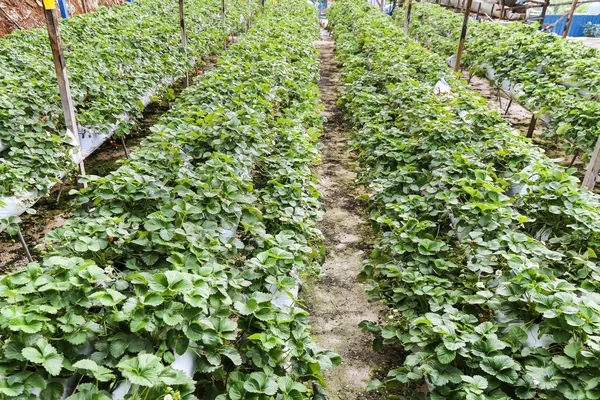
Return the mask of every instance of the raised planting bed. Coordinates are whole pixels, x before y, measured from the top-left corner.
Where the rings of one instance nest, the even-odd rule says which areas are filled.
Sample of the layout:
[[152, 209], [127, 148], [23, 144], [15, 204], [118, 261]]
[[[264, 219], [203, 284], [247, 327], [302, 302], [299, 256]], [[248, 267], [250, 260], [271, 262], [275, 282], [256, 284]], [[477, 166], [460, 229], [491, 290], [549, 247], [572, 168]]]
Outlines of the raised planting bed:
[[[223, 45], [227, 36], [242, 29], [241, 15], [248, 12], [248, 6], [238, 1], [227, 2], [229, 13], [224, 24], [220, 17], [220, 1], [186, 1], [187, 49], [185, 53], [180, 44], [179, 9], [177, 3], [171, 2], [165, 4], [148, 0], [141, 0], [62, 21], [61, 28], [67, 65], [80, 133], [84, 146], [83, 158], [109, 136], [127, 134], [148, 103], [162, 94], [179, 77], [202, 62], [202, 58], [218, 51]], [[65, 132], [61, 106], [46, 30], [41, 28], [15, 32], [0, 39], [0, 70], [4, 71], [0, 85], [0, 157], [0, 198], [10, 198], [4, 203], [13, 204], [12, 197], [44, 196], [52, 186], [75, 167], [71, 153], [71, 141]]]
[[[370, 388], [403, 386], [432, 399], [594, 398], [599, 395], [596, 383], [600, 376], [600, 302], [596, 255], [600, 249], [600, 197], [580, 188], [572, 173], [547, 158], [542, 151], [508, 125], [496, 111], [490, 111], [481, 97], [472, 93], [464, 81], [458, 81], [446, 67], [445, 60], [403, 35], [404, 30], [374, 7], [357, 0], [337, 0], [329, 15], [343, 68], [344, 93], [342, 102], [356, 129], [353, 144], [359, 155], [359, 179], [371, 189], [368, 197], [370, 216], [382, 236], [358, 277], [367, 282], [367, 291], [373, 301], [382, 301], [390, 310], [383, 321], [364, 321], [361, 328], [375, 334], [374, 347], [401, 346], [406, 355], [382, 382], [374, 382]], [[444, 92], [434, 90], [443, 77], [451, 89]]]
[[310, 335], [307, 313], [294, 302], [298, 283], [295, 273], [317, 270], [322, 258], [321, 236], [315, 225], [320, 213], [311, 165], [319, 158], [315, 143], [322, 126], [317, 95], [318, 63], [313, 41], [319, 34], [317, 10], [301, 1], [286, 0], [267, 6], [265, 15], [193, 86], [189, 87], [124, 165], [104, 178], [88, 177], [90, 188], [80, 191], [79, 202], [89, 204], [89, 214], [82, 213], [48, 235], [47, 253], [41, 261], [1, 279], [0, 366], [6, 379], [0, 381], [0, 391], [5, 397], [24, 399], [44, 398], [59, 399], [65, 394], [64, 380], [75, 376], [78, 384], [70, 399], [107, 399], [120, 396], [135, 399], [171, 397], [225, 399], [255, 398], [310, 399], [322, 382], [321, 371], [339, 363], [338, 355], [317, 347]]
[[[569, 154], [578, 154], [587, 159], [592, 152], [598, 136], [598, 125], [600, 121], [600, 90], [600, 75], [596, 67], [600, 59], [598, 52], [579, 43], [563, 40], [554, 35], [542, 34], [537, 30], [537, 26], [520, 23], [502, 24], [490, 22], [478, 23], [472, 22], [469, 26], [462, 63], [464, 68], [480, 76], [486, 76], [499, 85], [510, 81], [510, 87], [518, 86], [522, 89], [515, 93], [515, 99], [539, 116], [543, 114], [548, 125], [543, 135], [554, 140]], [[428, 48], [444, 57], [449, 57], [456, 53], [463, 16], [426, 2], [415, 5], [410, 35]], [[396, 17], [398, 22], [403, 24], [404, 16], [400, 11]]]

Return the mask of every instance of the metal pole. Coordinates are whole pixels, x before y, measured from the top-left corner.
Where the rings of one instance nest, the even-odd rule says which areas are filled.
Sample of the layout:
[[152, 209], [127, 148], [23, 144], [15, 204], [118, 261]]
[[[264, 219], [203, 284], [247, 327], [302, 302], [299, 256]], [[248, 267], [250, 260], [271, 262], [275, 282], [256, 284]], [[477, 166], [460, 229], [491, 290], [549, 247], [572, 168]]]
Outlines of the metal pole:
[[221, 6], [222, 22], [225, 23], [226, 19], [226, 15], [225, 0], [221, 0]]
[[17, 234], [21, 244], [26, 254], [26, 256], [30, 263], [34, 261], [29, 250], [24, 238], [20, 230], [20, 228]]
[[408, 0], [407, 12], [406, 16], [405, 29], [405, 35], [408, 36], [409, 36], [409, 27], [411, 18], [412, 6], [412, 0]]
[[466, 36], [467, 31], [468, 21], [473, 0], [467, 0], [467, 5], [465, 10], [462, 28], [459, 43], [454, 70], [456, 72], [460, 72], [460, 65], [462, 54], [464, 50], [464, 43]]
[[[48, 33], [58, 82], [65, 122], [67, 129], [71, 131], [79, 147], [81, 148], [80, 140], [70, 88], [68, 75], [64, 56], [60, 34], [58, 20], [56, 13], [56, 4], [54, 0], [44, 0], [44, 12], [46, 20]], [[86, 174], [83, 159], [79, 164], [80, 174], [85, 177]], [[83, 187], [87, 187], [87, 183], [83, 183]]]
[[[185, 87], [187, 88], [189, 85], [189, 78], [187, 49], [187, 38], [185, 28], [184, 4], [184, 0], [179, 0], [179, 13], [180, 21], [181, 39], [181, 43], [183, 50], [185, 58], [186, 69], [185, 74]], [[127, 151], [126, 154], [127, 156]]]
[[69, 18], [67, 4], [66, 6], [65, 0], [58, 0], [60, 11], [61, 17], [64, 19]]
[[128, 149], [126, 145], [126, 144], [125, 140], [123, 136], [120, 137], [123, 146], [124, 152], [126, 159], [130, 159], [130, 157]]
[[563, 40], [567, 36], [570, 28], [574, 13], [578, 5], [578, 0], [572, 0], [571, 8], [570, 9], [562, 36]]

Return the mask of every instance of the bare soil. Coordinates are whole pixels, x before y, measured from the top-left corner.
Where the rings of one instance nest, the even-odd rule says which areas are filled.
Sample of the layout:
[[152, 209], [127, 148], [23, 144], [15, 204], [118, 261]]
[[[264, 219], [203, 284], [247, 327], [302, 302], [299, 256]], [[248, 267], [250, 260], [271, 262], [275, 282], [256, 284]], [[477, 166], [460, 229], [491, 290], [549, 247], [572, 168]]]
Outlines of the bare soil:
[[301, 296], [308, 308], [314, 336], [318, 344], [340, 354], [343, 360], [342, 365], [324, 374], [328, 386], [327, 390], [330, 400], [387, 399], [389, 394], [377, 392], [366, 392], [367, 383], [376, 378], [382, 379], [387, 371], [400, 363], [402, 355], [388, 349], [381, 353], [374, 352], [370, 335], [359, 331], [358, 324], [364, 320], [376, 321], [384, 317], [384, 311], [378, 303], [368, 303], [364, 285], [358, 282], [357, 276], [361, 268], [361, 260], [365, 258], [374, 240], [363, 203], [355, 199], [362, 194], [361, 189], [355, 182], [356, 175], [352, 168], [356, 158], [348, 149], [349, 130], [344, 123], [341, 110], [336, 104], [339, 97], [339, 68], [335, 61], [334, 43], [324, 31], [323, 38], [314, 44], [320, 50], [321, 78], [319, 85], [321, 101], [324, 106], [324, 115], [327, 119], [322, 138], [322, 164], [318, 166], [319, 188], [322, 194], [321, 202], [325, 212], [319, 227], [324, 234], [327, 256], [323, 269], [323, 278], [308, 277], [302, 289]]
[[[42, 4], [42, 0], [0, 0], [0, 37], [20, 28], [26, 29], [44, 26], [45, 20]], [[109, 7], [121, 4], [125, 2], [125, 0], [67, 0], [66, 2], [68, 11], [70, 16], [83, 13], [83, 2], [85, 2], [87, 12], [92, 12], [97, 10], [99, 6], [105, 6]]]
[[[75, 197], [69, 194], [71, 190], [77, 188], [76, 178], [68, 178], [61, 194], [59, 203], [57, 200], [61, 184], [55, 185], [49, 194], [38, 201], [35, 205], [36, 214], [32, 215], [25, 214], [21, 216], [22, 221], [20, 225], [22, 233], [34, 259], [40, 258], [40, 250], [35, 247], [43, 242], [43, 237], [52, 230], [61, 226], [72, 216], [76, 207], [74, 203]], [[89, 157], [85, 161], [87, 175], [105, 176], [119, 167], [125, 158], [124, 150], [120, 139], [115, 138], [113, 142], [107, 141]], [[150, 133], [150, 129], [164, 113], [169, 110], [171, 103], [167, 101], [157, 101], [148, 105], [144, 111], [143, 116], [136, 124], [132, 132], [126, 139], [127, 150], [131, 151], [138, 147], [145, 137]], [[17, 237], [11, 237], [5, 233], [0, 233], [0, 273], [11, 272], [25, 267], [28, 263], [25, 253]], [[217, 63], [218, 55], [206, 57], [203, 71], [211, 68]], [[175, 97], [178, 97], [184, 88], [183, 79], [172, 86]]]

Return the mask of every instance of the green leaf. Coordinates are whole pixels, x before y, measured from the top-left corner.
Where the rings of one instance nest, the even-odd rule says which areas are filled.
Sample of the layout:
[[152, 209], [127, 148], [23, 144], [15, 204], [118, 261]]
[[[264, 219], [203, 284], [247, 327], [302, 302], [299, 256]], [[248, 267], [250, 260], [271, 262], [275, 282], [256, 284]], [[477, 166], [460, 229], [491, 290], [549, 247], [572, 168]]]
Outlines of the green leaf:
[[159, 375], [163, 368], [158, 357], [152, 354], [140, 354], [136, 357], [122, 361], [117, 366], [125, 378], [129, 379], [134, 384], [135, 384], [147, 387], [152, 387], [156, 385]]
[[31, 347], [24, 348], [22, 351], [22, 355], [31, 362], [42, 365], [50, 375], [55, 376], [59, 374], [62, 368], [63, 358], [52, 345], [48, 344], [47, 340], [41, 338], [36, 343], [37, 348]]

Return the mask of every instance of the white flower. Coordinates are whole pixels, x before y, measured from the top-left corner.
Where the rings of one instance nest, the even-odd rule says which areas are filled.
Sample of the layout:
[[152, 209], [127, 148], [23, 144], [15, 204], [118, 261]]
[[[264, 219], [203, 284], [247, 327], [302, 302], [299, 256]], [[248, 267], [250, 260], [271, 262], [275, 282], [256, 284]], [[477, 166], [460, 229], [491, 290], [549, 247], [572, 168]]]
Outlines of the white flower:
[[477, 281], [476, 286], [480, 288], [484, 288], [485, 286], [486, 285], [482, 282], [478, 282]]
[[393, 315], [389, 315], [388, 317], [389, 319], [393, 319], [395, 317]]
[[502, 276], [502, 270], [499, 269], [495, 271], [495, 275], [498, 277]]
[[398, 309], [393, 309], [393, 312], [396, 313], [398, 312]]
[[112, 275], [114, 271], [113, 267], [111, 266], [107, 266], [104, 270], [104, 272], [108, 275]]
[[163, 400], [173, 400], [173, 396], [170, 394], [168, 394], [164, 396]]

